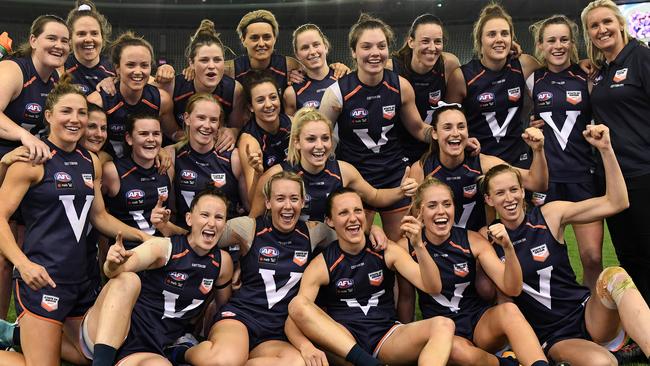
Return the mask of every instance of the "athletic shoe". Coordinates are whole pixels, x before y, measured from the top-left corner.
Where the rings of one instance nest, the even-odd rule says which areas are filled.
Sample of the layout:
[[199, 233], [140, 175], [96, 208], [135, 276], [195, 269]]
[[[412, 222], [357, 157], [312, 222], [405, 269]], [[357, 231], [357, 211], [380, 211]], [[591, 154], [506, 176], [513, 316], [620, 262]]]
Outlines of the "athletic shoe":
[[617, 351], [613, 353], [617, 360], [620, 365], [634, 363], [643, 363], [647, 361], [641, 349], [635, 342], [630, 340], [630, 342]]
[[18, 323], [11, 323], [4, 320], [0, 319], [0, 348], [5, 349], [9, 348], [13, 346], [13, 338], [14, 330]]
[[189, 333], [187, 333], [180, 337], [175, 341], [173, 345], [167, 347], [163, 350], [166, 358], [175, 366], [183, 366], [188, 365], [177, 360], [177, 356], [182, 352], [186, 351], [199, 343], [193, 335]]

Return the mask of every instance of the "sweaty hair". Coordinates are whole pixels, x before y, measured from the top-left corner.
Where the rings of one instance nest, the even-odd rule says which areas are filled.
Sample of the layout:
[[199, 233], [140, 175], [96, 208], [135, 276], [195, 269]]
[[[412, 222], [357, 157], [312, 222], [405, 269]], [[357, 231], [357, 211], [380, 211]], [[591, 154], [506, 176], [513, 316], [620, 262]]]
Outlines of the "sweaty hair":
[[229, 202], [226, 195], [224, 194], [222, 190], [218, 188], [211, 185], [207, 185], [206, 188], [196, 194], [192, 200], [190, 206], [190, 212], [192, 212], [199, 201], [202, 197], [207, 196], [217, 197], [223, 201], [226, 207], [226, 212], [227, 214]]
[[185, 51], [185, 56], [191, 61], [193, 61], [199, 48], [203, 46], [217, 45], [225, 55], [225, 47], [220, 38], [220, 34], [216, 32], [214, 23], [211, 20], [203, 19], [200, 24], [194, 35], [190, 37], [190, 41]]
[[54, 107], [63, 96], [70, 94], [76, 94], [81, 96], [85, 99], [85, 93], [81, 90], [79, 86], [73, 83], [72, 76], [66, 72], [59, 80], [55, 86], [49, 93], [46, 99], [45, 106], [45, 110], [52, 111]]
[[[578, 27], [575, 22], [563, 15], [555, 15], [537, 22], [533, 24], [529, 27], [529, 30], [533, 35], [536, 45], [540, 45], [544, 43], [544, 30], [550, 25], [565, 25], [569, 30], [569, 36], [571, 44], [570, 51], [570, 59], [573, 63], [577, 63], [578, 61], [577, 41]], [[547, 63], [544, 54], [544, 52], [537, 47], [535, 47], [535, 56], [542, 64], [546, 65]]]
[[299, 139], [300, 133], [305, 125], [311, 122], [321, 122], [326, 124], [329, 130], [331, 139], [333, 132], [332, 122], [317, 110], [312, 108], [305, 107], [298, 110], [293, 117], [287, 156], [287, 160], [290, 164], [295, 165], [299, 163], [301, 159], [301, 152], [294, 146]]
[[[196, 93], [191, 96], [188, 100], [185, 111], [188, 115], [192, 113], [195, 108], [197, 103], [201, 101], [205, 101], [213, 103], [217, 105], [220, 112], [220, 116], [219, 120], [221, 121], [223, 113], [223, 109], [220, 103], [212, 94], [206, 93]], [[188, 124], [184, 122], [184, 136], [175, 146], [176, 151], [180, 150], [189, 143], [189, 139], [190, 129]]]
[[519, 171], [513, 167], [507, 164], [500, 164], [493, 167], [487, 171], [484, 175], [479, 178], [479, 187], [481, 191], [484, 195], [489, 195], [490, 181], [495, 177], [503, 173], [511, 173], [515, 175], [517, 179], [519, 186], [523, 188], [523, 183], [521, 175]]
[[260, 10], [256, 10], [246, 13], [241, 19], [236, 29], [238, 36], [242, 41], [246, 36], [247, 28], [250, 24], [257, 23], [266, 23], [272, 26], [273, 36], [277, 38], [279, 31], [279, 26], [277, 21], [274, 15], [270, 11], [261, 9]]
[[434, 177], [428, 176], [430, 177], [425, 178], [423, 182], [419, 185], [413, 198], [413, 202], [411, 208], [411, 212], [410, 214], [417, 217], [422, 208], [423, 200], [423, 196], [426, 189], [433, 186], [438, 186], [443, 187], [448, 190], [453, 203], [454, 195], [452, 189], [446, 184]]
[[[42, 15], [36, 18], [32, 23], [30, 29], [30, 36], [38, 37], [45, 31], [45, 27], [48, 23], [53, 22], [61, 24], [68, 29], [68, 39], [70, 34], [70, 30], [65, 21], [58, 16], [49, 14], [47, 15]], [[17, 49], [10, 54], [14, 57], [29, 57], [32, 53], [32, 49], [28, 40], [16, 48]]]
[[[442, 105], [434, 109], [432, 116], [431, 126], [433, 130], [437, 131], [437, 125], [440, 120], [440, 116], [445, 112], [451, 110], [455, 110], [460, 112], [465, 115], [464, 109], [459, 105], [455, 103], [450, 104]], [[419, 162], [423, 167], [426, 161], [426, 160], [433, 156], [437, 156], [439, 153], [439, 148], [438, 143], [435, 139], [431, 138], [428, 150], [422, 156], [419, 161]]]
[[147, 48], [150, 53], [152, 66], [153, 67], [154, 54], [152, 45], [142, 37], [136, 36], [132, 31], [127, 31], [119, 36], [110, 46], [111, 50], [111, 60], [116, 68], [119, 67], [123, 50], [127, 47], [132, 46], [141, 46]]
[[587, 54], [588, 57], [591, 62], [598, 67], [602, 67], [604, 63], [605, 59], [602, 51], [596, 47], [594, 45], [589, 35], [588, 15], [591, 10], [602, 7], [611, 10], [618, 21], [622, 26], [621, 34], [624, 44], [627, 44], [631, 38], [632, 38], [627, 29], [627, 23], [616, 3], [610, 0], [594, 0], [587, 5], [581, 12], [581, 19], [583, 31], [583, 35], [585, 42]]
[[[274, 86], [275, 90], [279, 89], [278, 83], [269, 70], [251, 70], [243, 81], [243, 88], [246, 99], [249, 104], [252, 104], [252, 99], [251, 90], [256, 86], [265, 83], [270, 83]], [[277, 96], [280, 98], [283, 96], [279, 95]]]
[[75, 7], [68, 14], [66, 22], [70, 30], [74, 33], [74, 26], [76, 21], [83, 17], [90, 17], [96, 20], [99, 26], [102, 39], [102, 49], [104, 48], [109, 40], [112, 30], [112, 26], [102, 14], [96, 10], [96, 8], [92, 1], [88, 0], [78, 0], [75, 3]]
[[512, 18], [500, 4], [493, 2], [484, 7], [481, 11], [478, 20], [474, 23], [473, 32], [473, 44], [475, 53], [480, 57], [482, 57], [481, 50], [482, 43], [481, 39], [484, 26], [489, 20], [496, 19], [502, 19], [506, 21], [509, 27], [510, 34], [513, 41], [516, 40]]
[[351, 28], [348, 35], [348, 44], [351, 51], [355, 51], [359, 39], [365, 30], [380, 29], [385, 35], [388, 48], [392, 45], [394, 38], [394, 33], [391, 27], [381, 20], [366, 13], [361, 13], [356, 23]]
[[[408, 75], [413, 73], [411, 65], [413, 54], [413, 49], [409, 47], [408, 43], [409, 39], [415, 40], [415, 36], [417, 29], [420, 25], [432, 24], [440, 26], [443, 31], [443, 39], [444, 37], [444, 30], [442, 22], [437, 16], [427, 13], [426, 13], [416, 17], [410, 28], [402, 46], [398, 51], [394, 52], [393, 56], [398, 59], [403, 66]], [[441, 54], [440, 57], [444, 57]]]
[[333, 215], [332, 216], [333, 203], [334, 199], [338, 196], [348, 193], [354, 193], [358, 195], [358, 194], [354, 189], [347, 187], [340, 187], [331, 192], [327, 198], [326, 205], [326, 211], [325, 213], [327, 218], [332, 219]]
[[270, 201], [272, 194], [272, 190], [273, 182], [281, 180], [286, 180], [293, 181], [298, 183], [300, 187], [300, 197], [304, 200], [306, 189], [305, 191], [304, 183], [301, 177], [295, 173], [286, 171], [281, 171], [271, 176], [264, 186], [263, 189], [263, 193], [266, 201]]
[[330, 43], [328, 39], [317, 25], [309, 23], [308, 24], [304, 24], [295, 29], [292, 35], [292, 43], [295, 54], [298, 50], [297, 38], [300, 34], [307, 31], [312, 30], [316, 31], [322, 39], [324, 45], [330, 50]]

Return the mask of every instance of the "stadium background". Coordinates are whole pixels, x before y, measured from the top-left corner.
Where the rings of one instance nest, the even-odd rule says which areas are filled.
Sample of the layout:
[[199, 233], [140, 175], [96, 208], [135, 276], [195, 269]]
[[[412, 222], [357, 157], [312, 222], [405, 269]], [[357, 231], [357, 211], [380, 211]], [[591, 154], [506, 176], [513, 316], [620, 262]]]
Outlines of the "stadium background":
[[[439, 16], [445, 24], [445, 51], [455, 53], [463, 64], [474, 56], [471, 36], [473, 23], [476, 19], [480, 10], [489, 1], [481, 0], [279, 0], [124, 0], [104, 1], [96, 0], [94, 5], [106, 16], [113, 28], [113, 37], [127, 30], [131, 30], [151, 42], [158, 63], [171, 63], [178, 71], [186, 65], [184, 51], [190, 37], [204, 18], [213, 20], [224, 44], [238, 55], [245, 52], [234, 29], [242, 15], [249, 11], [257, 9], [267, 9], [275, 13], [281, 29], [274, 49], [281, 54], [292, 56], [291, 34], [296, 27], [305, 23], [313, 23], [320, 26], [332, 45], [328, 57], [329, 62], [343, 62], [352, 67], [347, 40], [348, 28], [356, 21], [361, 11], [380, 17], [393, 27], [395, 38], [391, 51], [400, 47], [413, 19], [420, 14], [428, 12]], [[580, 25], [580, 12], [589, 1], [585, 0], [502, 0], [501, 2], [513, 17], [516, 37], [525, 53], [533, 53], [533, 39], [527, 29], [530, 24], [553, 14], [565, 14]], [[7, 31], [14, 42], [14, 46], [26, 40], [32, 19], [41, 14], [55, 14], [65, 18], [75, 1], [63, 0], [0, 0], [0, 32]], [[583, 275], [572, 229], [568, 228], [566, 236], [571, 261], [580, 282]], [[610, 266], [618, 263], [607, 231], [603, 247], [603, 265]], [[579, 37], [580, 58], [585, 57], [583, 39]], [[9, 317], [14, 320], [15, 314], [12, 306]], [[227, 60], [235, 57], [231, 53], [226, 55]]]

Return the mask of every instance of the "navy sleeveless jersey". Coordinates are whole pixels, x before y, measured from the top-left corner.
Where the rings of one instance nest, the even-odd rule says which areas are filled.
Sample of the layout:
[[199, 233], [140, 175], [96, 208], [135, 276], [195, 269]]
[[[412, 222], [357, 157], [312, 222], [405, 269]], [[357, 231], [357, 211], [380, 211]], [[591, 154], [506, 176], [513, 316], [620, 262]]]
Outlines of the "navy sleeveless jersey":
[[[277, 82], [279, 88], [278, 95], [282, 97], [284, 89], [288, 86], [288, 80], [287, 76], [288, 72], [287, 67], [286, 57], [273, 52], [271, 56], [271, 60], [267, 70], [269, 70]], [[235, 75], [236, 80], [243, 84], [245, 83], [246, 78], [253, 69], [251, 67], [249, 57], [246, 55], [241, 55], [234, 59]]]
[[[344, 252], [340, 247], [337, 240], [325, 248], [323, 254], [326, 265], [329, 270], [329, 283], [321, 288], [319, 297], [328, 315], [337, 322], [358, 329], [364, 329], [384, 326], [389, 322], [397, 321], [393, 292], [395, 277], [394, 272], [387, 267], [384, 257], [384, 251], [374, 252], [367, 245], [362, 251], [355, 255]], [[366, 237], [366, 243], [371, 242]]]
[[502, 70], [493, 72], [481, 64], [480, 60], [475, 59], [466, 64], [461, 66], [467, 89], [467, 95], [463, 102], [466, 114], [470, 136], [475, 137], [480, 141], [482, 152], [496, 156], [513, 165], [520, 161], [528, 159], [528, 147], [521, 137], [523, 130], [521, 115], [525, 90], [525, 83], [521, 65], [518, 59], [510, 58]]
[[581, 134], [591, 121], [591, 109], [589, 93], [587, 86], [587, 75], [574, 63], [568, 68], [558, 73], [552, 72], [545, 68], [538, 70], [534, 73], [534, 84], [532, 92], [534, 103], [534, 112], [536, 117], [544, 120], [543, 132], [546, 138], [544, 146], [549, 172], [549, 178], [552, 182], [571, 183], [592, 181], [591, 175], [595, 165], [595, 158], [590, 145]]
[[320, 103], [324, 94], [325, 90], [337, 80], [334, 76], [334, 71], [330, 69], [326, 77], [321, 80], [315, 80], [308, 77], [301, 83], [289, 86], [294, 89], [296, 97], [296, 109], [307, 107], [317, 109], [320, 107]]
[[112, 96], [102, 91], [100, 93], [102, 100], [103, 108], [106, 112], [108, 121], [108, 140], [110, 143], [105, 145], [105, 149], [111, 156], [119, 158], [124, 156], [124, 136], [126, 132], [126, 122], [129, 115], [149, 115], [158, 116], [160, 112], [161, 101], [160, 92], [156, 87], [148, 84], [143, 88], [141, 99], [135, 105], [131, 105], [126, 102], [119, 91], [119, 81], [116, 84], [116, 94]]
[[201, 313], [206, 300], [217, 281], [220, 274], [222, 257], [221, 252], [217, 246], [208, 254], [203, 256], [198, 255], [190, 246], [186, 236], [174, 236], [170, 238], [172, 246], [170, 257], [166, 265], [160, 268], [145, 271], [141, 273], [142, 289], [133, 310], [131, 318], [131, 327], [129, 337], [135, 337], [139, 343], [143, 343], [150, 347], [155, 347], [149, 351], [161, 354], [164, 347], [170, 345], [179, 337], [185, 333], [192, 320]]
[[[436, 107], [446, 93], [446, 88], [445, 69], [443, 57], [441, 55], [430, 71], [424, 74], [421, 74], [408, 70], [398, 58], [392, 57], [393, 66], [393, 70], [410, 82], [415, 92], [415, 103], [421, 118], [424, 122], [430, 125], [432, 121], [432, 115], [433, 111], [432, 107]], [[411, 162], [417, 161], [428, 149], [429, 145], [416, 139], [402, 126], [399, 131], [402, 143], [405, 147], [405, 153]]]
[[[44, 117], [45, 107], [45, 102], [48, 95], [58, 81], [58, 75], [56, 71], [52, 73], [47, 82], [43, 82], [34, 67], [31, 57], [24, 58], [10, 58], [9, 60], [15, 62], [21, 68], [23, 79], [23, 85], [22, 90], [16, 99], [10, 101], [4, 110], [4, 114], [19, 126], [29, 131], [34, 135], [39, 136], [44, 133], [45, 127]], [[12, 149], [21, 145], [20, 141], [9, 141], [4, 139], [0, 139], [0, 155], [3, 155]]]
[[[438, 246], [428, 241], [424, 232], [421, 237], [426, 246], [427, 252], [431, 255], [439, 270], [443, 287], [441, 293], [437, 295], [431, 295], [418, 289], [419, 306], [425, 319], [437, 316], [445, 316], [457, 322], [457, 330], [471, 333], [474, 329], [464, 329], [469, 326], [474, 327], [468, 320], [490, 307], [478, 294], [475, 287], [476, 269], [476, 261], [472, 252], [468, 238], [467, 230], [461, 228], [453, 227], [449, 238]], [[417, 261], [417, 257], [413, 248], [409, 248], [412, 258]]]
[[[177, 124], [182, 127], [184, 126], [184, 114], [189, 98], [196, 93], [194, 86], [194, 82], [186, 80], [184, 76], [181, 74], [175, 77], [175, 83], [173, 95], [174, 110], [174, 114]], [[221, 104], [223, 111], [226, 122], [232, 110], [234, 101], [235, 80], [227, 75], [223, 75], [222, 80], [211, 93]]]
[[246, 133], [250, 135], [258, 141], [263, 157], [263, 166], [265, 171], [271, 167], [285, 160], [287, 156], [291, 126], [291, 119], [286, 115], [281, 112], [279, 127], [278, 131], [274, 134], [269, 133], [260, 127], [257, 123], [254, 116], [246, 124], [241, 130], [241, 134]]
[[[151, 212], [156, 205], [159, 197], [168, 197], [171, 187], [170, 178], [165, 174], [160, 174], [155, 166], [145, 169], [134, 162], [129, 155], [114, 161], [115, 166], [120, 180], [120, 188], [115, 197], [106, 197], [105, 201], [108, 211], [118, 219], [127, 225], [138, 229], [150, 235], [159, 234], [150, 222]], [[132, 249], [140, 243], [124, 240], [124, 244], [127, 249]]]
[[[514, 247], [522, 269], [523, 279], [523, 292], [513, 300], [537, 334], [546, 334], [561, 327], [567, 316], [575, 311], [589, 297], [590, 293], [588, 289], [578, 284], [568, 257], [567, 246], [556, 241], [548, 229], [540, 207], [533, 207], [519, 227], [514, 230], [507, 230]], [[501, 247], [495, 244], [495, 249], [500, 257], [504, 255]]]
[[202, 154], [194, 151], [188, 143], [176, 152], [174, 185], [176, 202], [177, 225], [186, 228], [185, 216], [195, 195], [211, 185], [221, 189], [229, 201], [227, 217], [232, 218], [240, 215], [237, 208], [241, 207], [238, 180], [232, 172], [232, 152], [228, 151], [221, 153], [215, 150]]
[[[93, 181], [95, 176], [91, 154], [80, 146], [71, 152], [65, 152], [46, 139], [47, 144], [53, 152], [53, 157], [43, 164], [44, 174], [42, 180], [29, 188], [24, 197], [21, 211], [27, 229], [22, 250], [31, 261], [44, 267], [56, 284], [73, 284], [83, 282], [87, 277], [87, 234], [89, 222], [88, 216], [94, 197]], [[19, 278], [19, 273], [15, 269], [13, 278]]]
[[98, 83], [108, 77], [115, 77], [116, 75], [114, 68], [108, 57], [101, 56], [98, 64], [91, 68], [86, 67], [77, 60], [73, 53], [71, 53], [65, 63], [65, 72], [71, 75], [74, 83], [80, 86], [84, 93], [88, 95], [95, 91]]
[[486, 218], [483, 197], [479, 191], [477, 181], [482, 172], [479, 156], [470, 156], [466, 154], [463, 163], [452, 169], [445, 167], [439, 160], [437, 156], [430, 156], [424, 163], [423, 169], [425, 177], [432, 176], [438, 179], [449, 186], [452, 190], [454, 196], [455, 214], [455, 226], [475, 231], [486, 225]]
[[304, 170], [300, 164], [292, 165], [285, 160], [281, 164], [283, 171], [290, 171], [296, 173], [302, 177], [306, 191], [305, 204], [301, 212], [301, 220], [305, 221], [310, 220], [324, 222], [326, 211], [326, 201], [330, 193], [343, 186], [340, 167], [338, 161], [331, 156], [327, 161], [323, 170], [317, 174], [312, 174]]
[[339, 140], [337, 151], [337, 158], [348, 162], [357, 168], [366, 181], [373, 185], [387, 175], [387, 171], [404, 170], [406, 165], [403, 148], [398, 137], [397, 126], [401, 125], [400, 115], [401, 109], [401, 100], [399, 80], [399, 74], [389, 70], [384, 70], [383, 80], [376, 86], [368, 86], [361, 83], [356, 72], [351, 73], [339, 79], [338, 83], [343, 99], [342, 109], [337, 121]]
[[258, 217], [256, 220], [255, 237], [249, 251], [240, 258], [242, 287], [235, 292], [229, 303], [240, 309], [249, 311], [268, 325], [269, 329], [282, 328], [288, 315], [288, 305], [292, 298], [297, 294], [303, 273], [312, 258], [312, 251], [308, 228], [305, 222], [299, 220], [295, 229], [289, 233], [283, 233], [277, 230], [272, 224], [270, 218]]

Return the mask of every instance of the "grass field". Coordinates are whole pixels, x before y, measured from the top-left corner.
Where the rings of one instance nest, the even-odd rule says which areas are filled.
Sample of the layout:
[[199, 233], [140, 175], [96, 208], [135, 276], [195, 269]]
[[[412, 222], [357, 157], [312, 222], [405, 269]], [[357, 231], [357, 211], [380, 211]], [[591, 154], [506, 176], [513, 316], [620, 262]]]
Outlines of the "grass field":
[[[565, 236], [572, 266], [575, 270], [578, 281], [582, 281], [582, 268], [576, 244], [575, 236], [573, 230], [569, 227], [566, 231]], [[603, 249], [603, 265], [606, 267], [618, 264], [608, 231], [606, 229], [605, 233]], [[13, 321], [15, 318], [15, 314], [14, 307], [12, 306], [9, 313], [9, 320]], [[650, 364], [627, 364], [634, 366], [646, 366]], [[62, 363], [62, 366], [71, 366], [70, 364]], [[377, 219], [376, 223], [380, 224]], [[419, 308], [418, 313], [419, 315]]]

